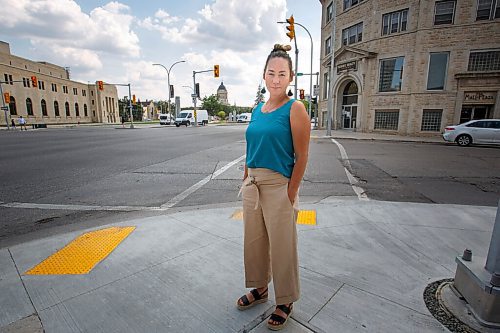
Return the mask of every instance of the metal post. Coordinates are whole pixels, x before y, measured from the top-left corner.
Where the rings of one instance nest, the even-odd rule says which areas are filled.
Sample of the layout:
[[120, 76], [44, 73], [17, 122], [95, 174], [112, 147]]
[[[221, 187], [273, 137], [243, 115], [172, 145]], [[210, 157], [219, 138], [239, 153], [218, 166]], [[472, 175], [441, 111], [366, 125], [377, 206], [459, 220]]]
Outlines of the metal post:
[[299, 51], [297, 45], [297, 39], [295, 35], [294, 39], [295, 45], [295, 80], [294, 95], [294, 99], [297, 99], [297, 93], [298, 75], [297, 77], [298, 69], [298, 57]]
[[132, 129], [134, 128], [133, 121], [132, 105], [131, 90], [131, 86], [129, 82], [128, 86], [129, 94], [129, 108], [131, 124], [130, 127]]
[[487, 271], [492, 274], [496, 273], [500, 273], [500, 200], [499, 200], [496, 217], [491, 239], [488, 253], [485, 267]]
[[331, 36], [332, 40], [332, 49], [329, 79], [329, 87], [328, 91], [329, 95], [327, 110], [327, 136], [331, 136], [332, 119], [331, 119], [334, 113], [333, 110], [334, 106], [333, 99], [334, 93], [333, 88], [334, 64], [335, 41], [336, 35], [335, 36], [336, 30], [336, 17], [335, 6], [333, 6], [332, 30]]
[[153, 66], [160, 66], [164, 68], [167, 72], [168, 92], [168, 101], [167, 112], [171, 117], [171, 105], [170, 107], [171, 102], [170, 85], [170, 73], [173, 67], [177, 64], [186, 62], [185, 60], [181, 60], [176, 62], [175, 62], [171, 65], [169, 69], [167, 69], [164, 65], [157, 63], [153, 64]]
[[2, 86], [2, 82], [0, 82], [0, 93], [2, 100], [2, 105], [4, 109], [5, 121], [6, 121], [7, 129], [10, 130], [10, 128], [8, 120], [7, 110], [4, 108], [6, 107], [4, 98]]
[[[318, 129], [318, 100], [319, 96], [318, 95], [314, 96], [316, 97], [315, 114], [315, 122], [314, 129]], [[318, 86], [318, 91], [319, 89], [319, 72], [316, 72], [317, 81], [316, 82], [316, 86]]]
[[193, 99], [194, 109], [195, 121], [194, 126], [197, 126], [197, 116], [196, 105], [196, 101], [198, 97], [196, 94], [196, 83], [195, 79], [196, 71], [193, 71]]
[[[311, 52], [310, 71], [311, 75], [310, 76], [310, 96], [314, 95], [313, 94], [312, 89], [312, 80], [313, 62], [313, 41], [312, 37], [310, 33], [306, 27], [299, 23], [295, 22], [295, 24], [303, 28], [308, 34], [310, 38], [311, 44]], [[309, 101], [309, 105], [308, 112], [310, 118], [311, 116], [311, 104]]]

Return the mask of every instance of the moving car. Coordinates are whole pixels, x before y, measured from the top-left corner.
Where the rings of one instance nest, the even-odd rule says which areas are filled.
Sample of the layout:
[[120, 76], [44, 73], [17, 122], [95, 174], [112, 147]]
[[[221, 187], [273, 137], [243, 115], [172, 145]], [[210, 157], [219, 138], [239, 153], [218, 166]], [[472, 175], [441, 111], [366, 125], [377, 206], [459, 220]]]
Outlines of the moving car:
[[443, 140], [450, 142], [455, 142], [461, 146], [467, 146], [471, 144], [500, 144], [500, 119], [482, 119], [480, 120], [473, 120], [457, 125], [447, 126], [443, 134]]
[[[174, 124], [178, 127], [181, 125], [189, 126], [193, 123], [195, 122], [194, 111], [195, 110], [182, 110], [178, 116], [175, 120]], [[204, 125], [208, 124], [208, 114], [207, 110], [198, 110], [196, 111], [197, 115], [197, 121], [199, 125]]]
[[170, 125], [171, 123], [171, 118], [170, 114], [161, 114], [159, 115], [160, 125]]
[[243, 113], [237, 116], [237, 122], [242, 123], [246, 122], [250, 122], [251, 120], [252, 113]]

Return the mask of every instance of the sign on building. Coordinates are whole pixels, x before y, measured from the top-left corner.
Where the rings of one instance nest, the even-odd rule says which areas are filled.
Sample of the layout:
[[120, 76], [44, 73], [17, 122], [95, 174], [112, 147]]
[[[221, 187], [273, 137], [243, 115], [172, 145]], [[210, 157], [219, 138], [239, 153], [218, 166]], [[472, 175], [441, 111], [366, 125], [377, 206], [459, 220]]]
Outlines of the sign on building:
[[464, 97], [464, 103], [462, 104], [495, 104], [496, 96], [497, 92], [465, 92]]

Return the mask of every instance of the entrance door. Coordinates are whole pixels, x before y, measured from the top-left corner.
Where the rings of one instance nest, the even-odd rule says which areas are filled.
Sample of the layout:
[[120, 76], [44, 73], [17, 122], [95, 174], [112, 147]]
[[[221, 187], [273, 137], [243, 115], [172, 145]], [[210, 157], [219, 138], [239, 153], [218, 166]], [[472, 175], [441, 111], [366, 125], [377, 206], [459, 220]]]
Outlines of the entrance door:
[[350, 81], [346, 86], [343, 92], [342, 105], [342, 115], [341, 123], [343, 128], [348, 129], [357, 128], [357, 113], [358, 91], [358, 87], [354, 81]]
[[343, 128], [348, 129], [356, 128], [357, 109], [357, 105], [346, 105], [342, 106], [342, 122]]

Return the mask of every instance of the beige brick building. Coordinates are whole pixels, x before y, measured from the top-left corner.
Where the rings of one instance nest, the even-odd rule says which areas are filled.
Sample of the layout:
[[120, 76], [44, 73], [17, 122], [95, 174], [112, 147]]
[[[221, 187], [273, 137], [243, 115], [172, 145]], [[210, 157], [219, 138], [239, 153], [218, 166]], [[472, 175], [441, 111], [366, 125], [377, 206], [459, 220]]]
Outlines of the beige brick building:
[[377, 131], [405, 135], [438, 135], [446, 125], [460, 123], [473, 119], [490, 118], [500, 118], [500, 0], [328, 0], [320, 0], [322, 5], [321, 90], [319, 98], [320, 125], [325, 128], [330, 106], [332, 129], [352, 129], [365, 132]]
[[[10, 96], [9, 110], [7, 113], [9, 125], [13, 118], [17, 125], [18, 116], [23, 116], [29, 124], [65, 124], [88, 123], [116, 123], [120, 121], [119, 116], [117, 90], [114, 85], [103, 84], [103, 90], [99, 90], [96, 84], [87, 84], [70, 80], [68, 69], [45, 62], [36, 62], [10, 54], [10, 44], [0, 41], [0, 79], [3, 93], [7, 92]], [[0, 126], [6, 126], [3, 110], [0, 116]], [[33, 87], [32, 77], [36, 77], [37, 87]], [[1, 106], [5, 102], [2, 94]]]

